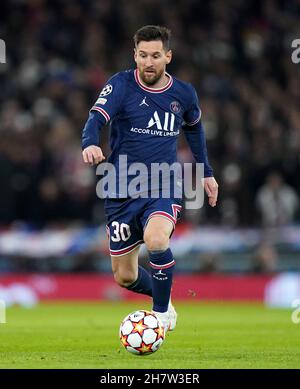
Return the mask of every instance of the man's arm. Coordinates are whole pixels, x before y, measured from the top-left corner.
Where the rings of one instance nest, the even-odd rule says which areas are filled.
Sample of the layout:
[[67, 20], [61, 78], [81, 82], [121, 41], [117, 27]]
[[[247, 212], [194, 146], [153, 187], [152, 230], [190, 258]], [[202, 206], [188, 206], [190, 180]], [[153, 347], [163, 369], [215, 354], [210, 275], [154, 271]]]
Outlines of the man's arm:
[[100, 143], [100, 132], [103, 126], [111, 121], [118, 112], [121, 106], [123, 98], [125, 94], [124, 79], [124, 75], [122, 72], [116, 74], [109, 79], [100, 93], [98, 98], [90, 111], [89, 117], [82, 132], [82, 153], [84, 162], [92, 165], [97, 164], [104, 160], [105, 158], [99, 145]]
[[183, 127], [184, 134], [186, 138], [190, 148], [197, 163], [204, 163], [204, 177], [203, 182], [204, 188], [209, 198], [209, 203], [212, 207], [216, 206], [218, 195], [218, 185], [216, 181], [213, 176], [213, 171], [209, 163], [208, 159], [204, 128], [200, 119], [196, 124], [190, 125], [185, 124]]
[[88, 119], [82, 132], [82, 154], [84, 162], [93, 165], [97, 164], [103, 161], [105, 158], [100, 147], [98, 146], [100, 143], [100, 131], [106, 122], [104, 116], [100, 112], [96, 111], [91, 111]]
[[204, 177], [213, 177], [213, 171], [208, 161], [207, 150], [204, 129], [200, 119], [195, 125], [189, 125], [185, 124], [183, 127], [183, 131], [196, 162], [204, 164]]

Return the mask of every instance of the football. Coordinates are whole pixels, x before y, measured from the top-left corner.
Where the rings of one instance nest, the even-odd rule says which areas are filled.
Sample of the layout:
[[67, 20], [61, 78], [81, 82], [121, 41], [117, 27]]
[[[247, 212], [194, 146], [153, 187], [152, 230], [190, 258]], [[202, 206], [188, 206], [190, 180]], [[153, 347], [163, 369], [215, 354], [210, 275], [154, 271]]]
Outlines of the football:
[[147, 355], [155, 352], [162, 346], [165, 336], [164, 329], [161, 322], [155, 314], [149, 311], [143, 310], [138, 310], [127, 315], [122, 322], [120, 326], [119, 335], [121, 343], [128, 352], [138, 355]]

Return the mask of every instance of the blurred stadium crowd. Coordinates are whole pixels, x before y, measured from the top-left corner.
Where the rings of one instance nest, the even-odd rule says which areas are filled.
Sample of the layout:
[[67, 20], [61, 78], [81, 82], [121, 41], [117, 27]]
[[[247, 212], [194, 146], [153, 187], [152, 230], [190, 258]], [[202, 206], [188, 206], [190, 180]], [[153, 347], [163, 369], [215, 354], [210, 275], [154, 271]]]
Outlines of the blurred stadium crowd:
[[[144, 24], [160, 24], [168, 26], [172, 30], [174, 59], [168, 70], [174, 75], [194, 84], [199, 94], [211, 163], [220, 186], [219, 206], [212, 210], [207, 207], [192, 215], [184, 216], [197, 225], [204, 223], [235, 226], [265, 225], [270, 226], [299, 222], [300, 166], [300, 67], [291, 61], [291, 41], [300, 37], [300, 4], [298, 0], [271, 1], [216, 0], [207, 2], [194, 0], [120, 0], [82, 1], [44, 0], [12, 0], [1, 2], [0, 21], [0, 38], [6, 41], [8, 63], [0, 65], [0, 223], [3, 227], [18, 219], [41, 227], [76, 222], [94, 224], [105, 222], [102, 203], [95, 195], [96, 176], [94, 169], [83, 166], [80, 146], [81, 132], [90, 108], [106, 80], [117, 71], [134, 67], [132, 35]], [[185, 141], [181, 138], [179, 148], [179, 161], [190, 162], [192, 158]], [[107, 128], [102, 138], [105, 155], [109, 153]]]

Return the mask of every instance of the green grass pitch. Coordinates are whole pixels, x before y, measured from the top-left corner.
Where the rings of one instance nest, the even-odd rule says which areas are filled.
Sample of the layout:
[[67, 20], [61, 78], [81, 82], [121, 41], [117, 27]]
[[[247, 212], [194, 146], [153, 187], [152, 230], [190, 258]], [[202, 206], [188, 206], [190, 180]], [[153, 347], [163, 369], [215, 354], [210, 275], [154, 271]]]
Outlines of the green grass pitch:
[[209, 368], [300, 368], [300, 325], [291, 322], [291, 310], [268, 309], [258, 304], [200, 303], [175, 303], [179, 316], [176, 330], [168, 334], [162, 347], [156, 353], [142, 357], [129, 354], [121, 345], [118, 338], [118, 331], [121, 320], [129, 313], [137, 309], [151, 309], [148, 300], [132, 303], [53, 303], [43, 304], [31, 309], [16, 307], [7, 309], [7, 324], [0, 324], [0, 368], [69, 368], [122, 369], [141, 368], [145, 369], [160, 368], [192, 368], [196, 369]]

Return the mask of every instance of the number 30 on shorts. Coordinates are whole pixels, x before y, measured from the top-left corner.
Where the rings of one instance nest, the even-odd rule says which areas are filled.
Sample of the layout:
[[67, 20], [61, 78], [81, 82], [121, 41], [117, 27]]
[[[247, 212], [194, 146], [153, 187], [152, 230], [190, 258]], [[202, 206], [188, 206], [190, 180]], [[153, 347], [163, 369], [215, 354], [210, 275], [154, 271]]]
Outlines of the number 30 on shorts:
[[130, 238], [131, 234], [129, 225], [125, 223], [120, 223], [116, 221], [112, 221], [111, 225], [113, 229], [113, 234], [111, 235], [111, 239], [113, 242], [126, 241]]

